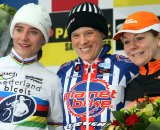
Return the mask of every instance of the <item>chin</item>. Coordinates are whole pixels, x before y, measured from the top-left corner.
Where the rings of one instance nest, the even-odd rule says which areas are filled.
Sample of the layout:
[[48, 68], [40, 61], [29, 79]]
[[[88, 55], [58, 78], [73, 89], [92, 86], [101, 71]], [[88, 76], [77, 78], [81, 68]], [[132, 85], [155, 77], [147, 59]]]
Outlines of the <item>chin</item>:
[[134, 64], [138, 66], [142, 66], [146, 64], [142, 63], [134, 63], [133, 61]]

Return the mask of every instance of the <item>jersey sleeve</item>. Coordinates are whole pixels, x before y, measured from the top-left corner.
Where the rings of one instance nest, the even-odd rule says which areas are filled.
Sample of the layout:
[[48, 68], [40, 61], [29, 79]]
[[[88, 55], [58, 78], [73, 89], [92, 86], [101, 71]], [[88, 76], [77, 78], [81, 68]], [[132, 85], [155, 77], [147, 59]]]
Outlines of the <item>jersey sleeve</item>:
[[53, 80], [53, 84], [52, 85], [50, 93], [49, 91], [50, 95], [51, 95], [49, 100], [50, 100], [48, 116], [48, 126], [49, 130], [63, 130], [63, 119], [62, 104], [62, 89], [60, 84], [60, 80], [59, 80], [58, 76], [55, 76]]

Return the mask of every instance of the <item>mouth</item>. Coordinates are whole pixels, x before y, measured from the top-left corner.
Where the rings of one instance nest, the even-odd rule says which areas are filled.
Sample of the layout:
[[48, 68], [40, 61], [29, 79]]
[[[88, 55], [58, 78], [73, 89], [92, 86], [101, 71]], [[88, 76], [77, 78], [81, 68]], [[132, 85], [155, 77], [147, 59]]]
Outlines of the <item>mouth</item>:
[[144, 54], [144, 52], [138, 52], [131, 55], [134, 57], [138, 57]]
[[86, 47], [84, 48], [80, 48], [81, 51], [86, 53], [87, 52], [92, 48], [90, 47]]
[[26, 48], [30, 47], [30, 45], [28, 44], [19, 44], [20, 46]]

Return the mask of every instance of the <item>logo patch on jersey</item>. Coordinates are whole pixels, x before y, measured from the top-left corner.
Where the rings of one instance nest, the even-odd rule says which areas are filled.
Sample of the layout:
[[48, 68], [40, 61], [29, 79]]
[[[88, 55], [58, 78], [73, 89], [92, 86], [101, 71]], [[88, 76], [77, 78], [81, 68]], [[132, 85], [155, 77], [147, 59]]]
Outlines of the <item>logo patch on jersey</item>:
[[105, 81], [98, 79], [94, 79], [96, 80], [91, 80], [90, 85], [89, 92], [86, 92], [87, 81], [82, 81], [73, 86], [71, 90], [68, 92], [64, 94], [64, 103], [66, 103], [68, 108], [69, 112], [76, 117], [81, 117], [85, 115], [86, 115], [86, 99], [86, 94], [88, 94], [89, 99], [88, 98], [87, 100], [89, 100], [89, 117], [90, 116], [94, 117], [102, 113], [105, 108], [111, 108], [111, 99], [114, 98], [115, 98], [115, 94], [116, 94], [115, 90], [110, 91], [109, 89], [109, 85]]
[[8, 97], [3, 99], [2, 101], [1, 99], [0, 106], [1, 111], [0, 114], [0, 121], [6, 123], [16, 123], [21, 121], [27, 118], [28, 117], [33, 115], [36, 109], [36, 105], [34, 99], [31, 98], [31, 97], [24, 95], [12, 95]]
[[76, 65], [74, 70], [77, 72], [80, 71], [81, 67], [80, 64], [78, 64]]
[[34, 82], [36, 82], [40, 84], [44, 83], [43, 82], [43, 79], [41, 78], [36, 77], [27, 75], [25, 75], [25, 79], [28, 79]]
[[15, 72], [4, 72], [0, 73], [0, 80], [6, 80], [11, 79], [17, 76], [17, 73]]
[[110, 69], [111, 65], [108, 63], [102, 63], [98, 64], [98, 71], [97, 69], [98, 73], [102, 74], [106, 73], [110, 73]]
[[105, 69], [110, 69], [110, 67], [111, 65], [107, 63], [100, 63], [98, 66]]
[[131, 61], [126, 57], [122, 55], [116, 55], [117, 60], [120, 61], [125, 61], [123, 62], [131, 63]]

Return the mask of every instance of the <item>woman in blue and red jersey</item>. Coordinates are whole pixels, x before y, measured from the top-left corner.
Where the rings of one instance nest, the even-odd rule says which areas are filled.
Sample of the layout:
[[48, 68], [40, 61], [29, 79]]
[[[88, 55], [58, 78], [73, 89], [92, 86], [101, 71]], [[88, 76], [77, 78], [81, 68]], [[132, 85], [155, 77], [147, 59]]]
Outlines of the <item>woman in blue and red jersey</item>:
[[131, 63], [126, 57], [119, 55], [113, 55], [109, 54], [110, 49], [110, 45], [105, 45], [103, 40], [107, 37], [108, 33], [107, 25], [107, 21], [102, 12], [97, 6], [91, 3], [85, 2], [74, 7], [71, 11], [68, 17], [67, 24], [68, 35], [71, 41], [75, 51], [78, 55], [78, 58], [63, 65], [59, 68], [58, 74], [61, 79], [63, 90], [64, 114], [64, 128], [67, 130], [99, 130], [103, 128], [106, 124], [108, 122], [113, 119], [112, 111], [116, 111], [121, 109], [124, 105], [124, 93], [128, 83], [138, 72], [138, 67]]

